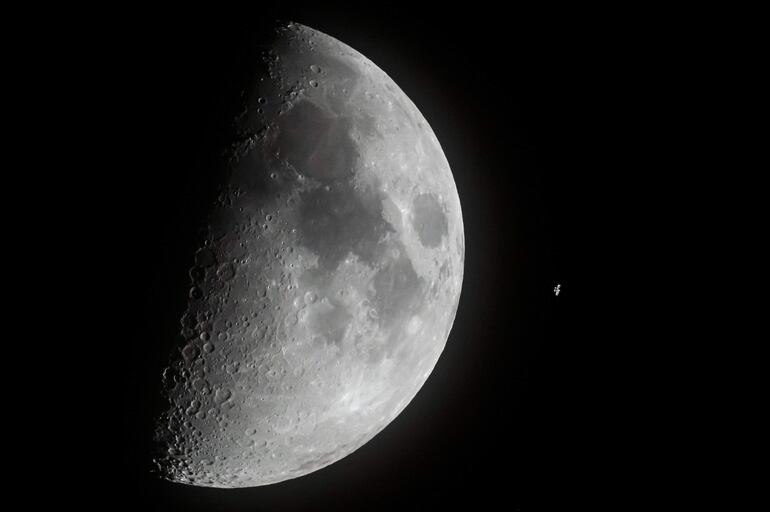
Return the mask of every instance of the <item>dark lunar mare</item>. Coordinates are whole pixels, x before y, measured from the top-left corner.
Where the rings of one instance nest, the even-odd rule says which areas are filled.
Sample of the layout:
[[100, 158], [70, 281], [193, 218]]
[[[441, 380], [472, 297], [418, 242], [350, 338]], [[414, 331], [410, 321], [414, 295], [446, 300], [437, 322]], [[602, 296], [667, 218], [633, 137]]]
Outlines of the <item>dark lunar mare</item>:
[[[331, 276], [342, 260], [352, 254], [365, 264], [379, 269], [374, 280], [374, 291], [369, 297], [378, 311], [380, 324], [389, 328], [392, 322], [418, 307], [421, 282], [400, 241], [384, 239], [390, 233], [395, 233], [395, 229], [383, 218], [382, 195], [376, 182], [374, 188], [354, 187], [354, 178], [359, 159], [357, 145], [351, 135], [353, 123], [348, 117], [332, 116], [308, 101], [301, 101], [280, 119], [274, 150], [287, 160], [296, 172], [320, 183], [318, 187], [303, 194], [300, 201], [299, 242], [319, 256], [319, 269], [313, 273], [319, 277]], [[437, 245], [447, 230], [445, 217], [433, 195], [424, 194], [418, 197], [415, 203], [420, 232], [425, 244]], [[387, 261], [386, 252], [395, 248], [399, 256], [395, 261]]]

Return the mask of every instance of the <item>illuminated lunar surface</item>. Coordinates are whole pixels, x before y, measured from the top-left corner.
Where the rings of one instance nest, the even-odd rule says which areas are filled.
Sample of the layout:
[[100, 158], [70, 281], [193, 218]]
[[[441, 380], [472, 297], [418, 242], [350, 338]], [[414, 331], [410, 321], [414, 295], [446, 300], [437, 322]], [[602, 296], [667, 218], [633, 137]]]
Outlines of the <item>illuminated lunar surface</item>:
[[228, 488], [265, 485], [305, 475], [347, 456], [385, 428], [417, 394], [439, 359], [456, 314], [463, 276], [464, 242], [460, 203], [449, 165], [430, 126], [412, 102], [387, 75], [364, 56], [333, 38], [297, 23], [280, 27], [273, 45], [262, 55], [270, 70], [245, 96], [245, 111], [235, 120], [243, 137], [232, 149], [226, 184], [212, 210], [192, 266], [188, 306], [181, 320], [183, 341], [163, 373], [163, 390], [168, 406], [157, 422], [158, 470], [163, 478], [188, 484]]

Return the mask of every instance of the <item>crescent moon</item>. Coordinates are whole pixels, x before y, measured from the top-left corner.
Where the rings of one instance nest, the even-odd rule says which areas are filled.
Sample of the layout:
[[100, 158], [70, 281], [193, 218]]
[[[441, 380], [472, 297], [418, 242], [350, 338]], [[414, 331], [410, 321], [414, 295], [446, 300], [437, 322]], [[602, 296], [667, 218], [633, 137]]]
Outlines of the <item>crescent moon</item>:
[[242, 137], [231, 148], [227, 179], [210, 214], [198, 252], [191, 256], [189, 304], [181, 320], [181, 341], [163, 374], [162, 385], [168, 408], [156, 421], [157, 469], [162, 478], [187, 484], [227, 488], [266, 485], [305, 475], [333, 463], [359, 448], [394, 420], [418, 392], [439, 360], [456, 314], [463, 279], [464, 241], [461, 207], [449, 164], [431, 127], [406, 94], [370, 60], [334, 38], [302, 25], [292, 23], [281, 26], [263, 57], [269, 71], [246, 96], [244, 112], [236, 120]]

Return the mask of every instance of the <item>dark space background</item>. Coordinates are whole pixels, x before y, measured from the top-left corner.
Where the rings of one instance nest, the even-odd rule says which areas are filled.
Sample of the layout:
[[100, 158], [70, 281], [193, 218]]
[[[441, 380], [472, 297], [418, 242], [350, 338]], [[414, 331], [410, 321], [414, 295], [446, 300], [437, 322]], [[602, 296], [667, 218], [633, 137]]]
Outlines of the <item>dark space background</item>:
[[[622, 18], [610, 27], [590, 12], [531, 13], [520, 10], [399, 4], [302, 7], [277, 3], [257, 3], [249, 12], [128, 12], [107, 14], [82, 33], [72, 33], [83, 67], [69, 71], [81, 97], [90, 104], [89, 119], [71, 127], [82, 148], [82, 220], [76, 233], [94, 247], [87, 271], [99, 291], [72, 290], [97, 321], [76, 350], [90, 371], [67, 382], [85, 400], [79, 410], [66, 409], [90, 425], [70, 445], [60, 471], [78, 474], [72, 504], [104, 510], [430, 510], [463, 506], [476, 510], [560, 510], [587, 507], [608, 496], [624, 477], [612, 462], [622, 458], [628, 439], [619, 439], [618, 426], [628, 419], [615, 412], [625, 398], [612, 379], [623, 371], [613, 347], [624, 340], [611, 303], [627, 278], [615, 272], [613, 240], [624, 227], [607, 202], [621, 202], [630, 189], [617, 178], [631, 172], [636, 157], [623, 151], [624, 129], [618, 120], [644, 101], [626, 93], [625, 84], [642, 80], [624, 68], [631, 51], [619, 42], [626, 27]], [[392, 77], [428, 119], [449, 160], [463, 208], [466, 245], [465, 279], [456, 321], [437, 367], [412, 403], [390, 426], [354, 454], [309, 476], [266, 487], [235, 490], [198, 488], [160, 481], [149, 473], [149, 450], [161, 367], [178, 330], [197, 231], [216, 184], [216, 170], [253, 63], [255, 43], [275, 18], [303, 23], [337, 38], [365, 55]]]

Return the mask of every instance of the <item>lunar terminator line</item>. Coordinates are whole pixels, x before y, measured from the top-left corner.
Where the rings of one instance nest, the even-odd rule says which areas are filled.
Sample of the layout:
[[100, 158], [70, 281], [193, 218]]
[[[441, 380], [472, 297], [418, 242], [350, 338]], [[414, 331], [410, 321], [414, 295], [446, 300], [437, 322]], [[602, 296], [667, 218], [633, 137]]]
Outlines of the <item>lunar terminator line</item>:
[[243, 137], [233, 148], [228, 179], [205, 227], [205, 236], [194, 258], [188, 307], [182, 318], [182, 343], [163, 374], [163, 390], [169, 405], [157, 422], [156, 437], [161, 454], [155, 459], [161, 475], [169, 480], [201, 486], [238, 487], [265, 485], [301, 476], [335, 462], [358, 448], [387, 426], [416, 395], [440, 357], [456, 314], [463, 276], [464, 242], [460, 203], [448, 162], [430, 126], [412, 102], [386, 74], [361, 54], [328, 35], [292, 22], [281, 27], [264, 58], [269, 71], [246, 97], [246, 108], [237, 121]]

